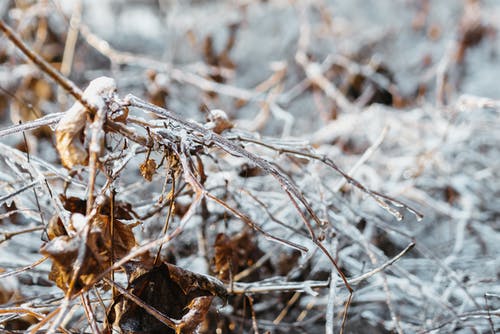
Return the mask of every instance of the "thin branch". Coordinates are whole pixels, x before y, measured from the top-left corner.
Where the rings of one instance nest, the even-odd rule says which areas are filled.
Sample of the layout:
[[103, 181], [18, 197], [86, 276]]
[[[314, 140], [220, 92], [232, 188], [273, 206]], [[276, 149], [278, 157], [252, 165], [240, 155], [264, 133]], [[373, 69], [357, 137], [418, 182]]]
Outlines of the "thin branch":
[[83, 93], [76, 85], [61, 74], [56, 70], [22, 41], [12, 29], [2, 20], [0, 20], [0, 29], [7, 37], [22, 53], [45, 73], [50, 76], [53, 80], [70, 94], [87, 109], [93, 113], [97, 112], [97, 108], [83, 98]]
[[40, 259], [36, 261], [35, 262], [25, 266], [9, 272], [7, 272], [0, 274], [0, 279], [2, 279], [10, 276], [14, 276], [18, 274], [26, 271], [32, 269], [42, 263], [49, 258], [47, 257], [49, 256], [45, 256]]
[[56, 125], [59, 121], [63, 117], [64, 113], [54, 113], [42, 117], [38, 119], [31, 121], [25, 123], [12, 125], [0, 130], [0, 138], [6, 136], [13, 134], [19, 133], [25, 131], [39, 128], [43, 126]]

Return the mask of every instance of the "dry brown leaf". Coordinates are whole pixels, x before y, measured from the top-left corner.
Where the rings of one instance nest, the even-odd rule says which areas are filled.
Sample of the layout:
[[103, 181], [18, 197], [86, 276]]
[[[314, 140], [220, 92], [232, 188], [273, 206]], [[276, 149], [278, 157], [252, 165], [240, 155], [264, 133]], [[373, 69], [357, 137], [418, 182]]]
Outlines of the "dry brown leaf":
[[[55, 282], [57, 286], [64, 291], [68, 290], [71, 281], [71, 277], [73, 270], [73, 265], [78, 255], [79, 244], [84, 241], [78, 236], [73, 237], [65, 236], [60, 236], [53, 239], [43, 246], [40, 250], [41, 253], [51, 258], [53, 262], [49, 276], [49, 279]], [[86, 284], [79, 279], [76, 283], [76, 291]], [[87, 258], [86, 260], [87, 264], [89, 262]]]
[[[85, 214], [86, 210], [87, 201], [83, 199], [76, 197], [67, 197], [60, 193], [59, 197], [63, 205], [66, 210], [72, 213], [76, 213]], [[114, 218], [124, 220], [131, 220], [135, 214], [130, 203], [121, 201], [114, 201], [113, 206], [114, 210]], [[100, 213], [107, 216], [111, 216], [111, 204], [108, 196], [100, 208]]]
[[204, 320], [209, 309], [214, 296], [219, 296], [223, 299], [227, 299], [227, 292], [221, 282], [213, 278], [188, 271], [168, 263], [164, 263], [151, 269], [138, 262], [126, 264], [126, 269], [129, 279], [128, 291], [139, 298], [145, 303], [157, 310], [167, 317], [175, 320], [175, 328], [171, 328], [158, 320], [124, 295], [120, 295], [116, 297], [108, 315], [110, 321], [114, 327], [124, 333], [194, 333], [198, 327]]
[[[118, 259], [127, 254], [136, 244], [135, 238], [132, 229], [135, 225], [127, 225], [115, 219], [114, 223], [113, 244], [111, 241], [111, 237], [109, 225], [109, 218], [105, 215], [97, 215], [92, 222], [92, 228], [87, 238], [84, 259], [73, 292], [76, 292], [94, 281], [94, 279], [109, 267], [111, 263], [111, 253], [113, 248], [113, 258]], [[50, 235], [53, 238], [41, 248], [40, 252], [45, 255], [49, 256], [53, 262], [50, 274], [49, 279], [55, 282], [58, 287], [65, 291], [68, 290], [74, 270], [74, 265], [80, 250], [80, 246], [84, 241], [80, 232], [82, 231], [81, 220], [77, 221], [76, 217], [81, 215], [73, 214], [70, 226], [77, 232], [74, 236], [69, 236], [65, 234], [61, 235], [59, 230], [52, 231]]]
[[[65, 114], [56, 127], [56, 147], [61, 159], [62, 165], [69, 169], [77, 165], [88, 165], [88, 154], [85, 148], [85, 134], [84, 132], [87, 120], [88, 110], [78, 102], [75, 102], [71, 108], [67, 110]], [[104, 108], [105, 104], [103, 98], [111, 96], [116, 90], [116, 85], [113, 79], [105, 77], [99, 77], [91, 82], [83, 94], [83, 98], [91, 104], [99, 108]]]
[[216, 110], [210, 110], [208, 117], [209, 122], [205, 125], [206, 127], [210, 129], [214, 132], [218, 134], [222, 133], [223, 131], [228, 130], [234, 127], [234, 124], [230, 121], [228, 116], [227, 115], [224, 111], [219, 109], [214, 109]]
[[46, 231], [49, 240], [52, 240], [57, 237], [67, 235], [67, 231], [60, 218], [58, 215], [54, 215], [49, 221]]
[[109, 217], [105, 215], [98, 215], [95, 220], [94, 225], [100, 231], [103, 244], [103, 248], [99, 251], [109, 253], [112, 246], [113, 248], [114, 259], [119, 259], [128, 254], [132, 248], [136, 246], [136, 242], [134, 234], [132, 230], [138, 224], [126, 224], [118, 220], [114, 220], [113, 225], [114, 230], [113, 235], [113, 244], [111, 244], [110, 225]]
[[203, 296], [194, 298], [191, 302], [186, 308], [189, 309], [188, 313], [183, 316], [179, 324], [176, 329], [176, 334], [185, 333], [195, 333], [199, 325], [204, 321], [207, 314], [210, 308], [214, 296]]
[[87, 119], [87, 110], [79, 103], [75, 103], [66, 113], [59, 123], [55, 131], [56, 137], [56, 147], [60, 155], [61, 161], [64, 167], [70, 169], [77, 165], [88, 165], [88, 154], [84, 146], [84, 130]]
[[231, 238], [222, 233], [217, 235], [214, 247], [215, 251], [213, 262], [215, 267], [214, 270], [218, 278], [224, 281], [230, 280], [231, 276], [247, 268], [253, 264], [264, 254], [255, 243], [251, 234], [245, 231], [231, 237]]
[[145, 162], [140, 165], [140, 172], [144, 179], [150, 182], [156, 170], [157, 166], [156, 162], [152, 159], [147, 159]]

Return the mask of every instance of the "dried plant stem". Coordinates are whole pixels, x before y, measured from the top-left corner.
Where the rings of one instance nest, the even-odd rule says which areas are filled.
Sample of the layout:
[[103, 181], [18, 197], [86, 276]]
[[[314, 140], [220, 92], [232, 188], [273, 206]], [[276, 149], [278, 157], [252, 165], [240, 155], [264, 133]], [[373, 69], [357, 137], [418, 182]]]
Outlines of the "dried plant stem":
[[[223, 137], [207, 129], [196, 123], [184, 119], [172, 112], [141, 100], [130, 94], [124, 100], [127, 105], [153, 113], [175, 122], [187, 130], [197, 133], [201, 135], [206, 145], [214, 144], [216, 146], [232, 155], [245, 158], [258, 166], [275, 178], [288, 196], [298, 213], [309, 233], [312, 241], [329, 260], [336, 269], [341, 277], [349, 293], [345, 308], [343, 325], [345, 322], [348, 308], [352, 299], [353, 290], [349, 284], [346, 277], [338, 265], [334, 258], [317, 237], [309, 220], [300, 207], [298, 201], [302, 204], [310, 218], [318, 225], [322, 224], [320, 220], [302, 193], [293, 183], [289, 178], [279, 171], [276, 167], [266, 160], [244, 149]], [[226, 209], [231, 209], [224, 202], [218, 202], [219, 204], [226, 205]], [[206, 195], [217, 201], [215, 197], [207, 193]], [[197, 180], [193, 179], [191, 184], [196, 184]], [[233, 215], [238, 213], [232, 209]], [[286, 240], [286, 244], [291, 243]]]
[[3, 205], [4, 202], [7, 201], [17, 195], [22, 193], [27, 190], [32, 188], [38, 184], [40, 180], [36, 180], [31, 182], [26, 185], [22, 186], [21, 188], [17, 189], [10, 193], [4, 196], [0, 197], [0, 205]]
[[354, 111], [358, 108], [350, 102], [337, 88], [334, 84], [323, 75], [323, 70], [321, 64], [309, 60], [307, 56], [307, 49], [309, 45], [311, 29], [307, 18], [306, 11], [307, 9], [303, 6], [299, 6], [300, 30], [299, 34], [298, 49], [295, 56], [296, 61], [303, 69], [309, 81], [313, 84], [317, 86], [344, 111]]
[[264, 294], [272, 292], [299, 291], [303, 291], [313, 295], [315, 295], [313, 289], [318, 288], [325, 288], [329, 286], [330, 282], [328, 281], [310, 281], [296, 282], [281, 281], [277, 282], [256, 282], [250, 283], [234, 282], [231, 290], [228, 291], [234, 294], [243, 294], [247, 293], [252, 294], [256, 294], [260, 293]]
[[340, 168], [336, 163], [325, 155], [318, 154], [311, 152], [305, 152], [272, 145], [252, 138], [237, 136], [237, 139], [244, 142], [250, 142], [265, 147], [269, 148], [283, 154], [284, 153], [317, 160], [328, 166], [340, 174], [346, 181], [371, 197], [383, 208], [400, 220], [404, 219], [401, 213], [388, 205], [384, 200], [391, 202], [394, 206], [401, 207], [412, 213], [419, 221], [423, 218], [422, 214], [408, 205], [396, 199], [373, 190], [367, 188], [362, 184]]
[[[71, 72], [74, 58], [76, 44], [78, 39], [79, 26], [81, 21], [82, 7], [82, 0], [74, 0], [73, 8], [66, 37], [61, 65], [60, 70], [62, 75], [69, 76]], [[59, 89], [58, 94], [58, 100], [63, 106], [66, 105], [66, 97]]]
[[350, 279], [349, 282], [354, 285], [358, 284], [363, 281], [384, 270], [389, 266], [393, 264], [407, 253], [415, 246], [415, 242], [411, 242], [408, 246], [403, 249], [402, 251], [392, 258], [376, 268], [360, 276]]
[[[172, 185], [171, 190], [168, 195], [169, 207], [166, 219], [162, 231], [162, 235], [165, 235], [168, 230], [169, 225], [171, 217], [173, 216], [175, 208], [175, 189], [176, 191], [175, 182], [175, 177], [176, 176], [172, 177]], [[159, 262], [162, 248], [162, 245], [159, 246], [154, 262], [156, 264], [160, 263]]]
[[[275, 282], [271, 283], [267, 282], [258, 282], [248, 283], [234, 282], [232, 290], [229, 291], [234, 294], [253, 293], [267, 293], [275, 291], [303, 291], [311, 293], [313, 288], [325, 288], [330, 285], [330, 281], [315, 281], [293, 282], [288, 282], [285, 281], [281, 282]], [[349, 285], [356, 285], [381, 272], [393, 264], [400, 259], [414, 247], [415, 243], [412, 242], [399, 253], [395, 256], [376, 268], [362, 275], [348, 279]], [[337, 287], [345, 285], [338, 281]]]
[[125, 298], [129, 299], [145, 310], [147, 312], [161, 322], [169, 327], [174, 329], [177, 328], [178, 323], [179, 322], [166, 316], [156, 309], [143, 301], [138, 297], [128, 291], [113, 281], [106, 278], [102, 278], [105, 282], [113, 287], [121, 293]]
[[89, 293], [82, 293], [84, 294], [80, 295], [86, 316], [92, 330], [94, 334], [101, 334], [101, 332], [97, 324], [96, 318], [89, 299], [88, 294]]
[[37, 266], [42, 263], [49, 258], [47, 257], [49, 256], [45, 256], [40, 259], [28, 265], [9, 272], [7, 272], [0, 274], [0, 279], [2, 279], [10, 276], [14, 276], [18, 274], [31, 269]]
[[59, 313], [61, 306], [60, 306], [55, 309], [55, 310], [48, 314], [43, 317], [39, 323], [38, 323], [30, 329], [29, 334], [35, 334], [39, 333], [40, 329], [46, 324], [55, 316]]
[[94, 202], [94, 190], [98, 167], [98, 159], [102, 149], [103, 143], [104, 132], [103, 131], [106, 115], [104, 108], [99, 108], [95, 115], [94, 120], [91, 126], [92, 135], [89, 147], [89, 173], [88, 190], [87, 211], [87, 215], [89, 215], [93, 208]]
[[[380, 146], [388, 132], [389, 128], [388, 126], [385, 126], [377, 138], [372, 144], [363, 154], [353, 167], [346, 174], [352, 177], [352, 176], [370, 157], [377, 149]], [[338, 191], [349, 181], [344, 177], [338, 184], [334, 186], [333, 191]]]
[[64, 48], [62, 61], [61, 66], [61, 75], [68, 76], [71, 72], [72, 65], [74, 56], [75, 48], [78, 37], [79, 26], [81, 21], [82, 4], [82, 0], [75, 0], [73, 6], [71, 17], [69, 23], [69, 27]]
[[43, 320], [46, 316], [43, 314], [39, 313], [27, 308], [21, 307], [11, 307], [9, 308], [0, 308], [0, 314], [25, 314], [30, 315], [34, 317], [39, 320]]
[[2, 20], [0, 20], [0, 29], [15, 46], [30, 60], [36, 65], [45, 73], [50, 76], [53, 80], [70, 94], [87, 109], [93, 113], [97, 112], [96, 107], [87, 102], [83, 97], [83, 93], [74, 83], [63, 76], [42, 58], [28, 47], [6, 23]]
[[168, 73], [171, 78], [176, 81], [182, 83], [187, 83], [207, 92], [214, 92], [219, 94], [233, 97], [245, 101], [257, 99], [262, 99], [261, 94], [258, 92], [232, 86], [210, 80], [203, 77], [197, 74], [175, 68], [165, 62], [125, 52], [121, 52], [112, 48], [109, 43], [93, 33], [88, 26], [81, 24], [80, 28], [80, 32], [85, 39], [87, 43], [109, 59], [113, 63], [117, 65], [124, 64], [128, 65], [132, 64], [146, 68]]
[[13, 125], [0, 130], [0, 138], [6, 136], [24, 131], [35, 129], [39, 128], [39, 127], [57, 124], [60, 120], [63, 117], [64, 113], [53, 113], [55, 114], [50, 114], [42, 117], [33, 121], [30, 121], [25, 123]]
[[334, 312], [335, 300], [337, 296], [337, 290], [336, 292], [337, 287], [338, 275], [333, 270], [330, 276], [331, 280], [329, 288], [328, 299], [326, 310], [326, 314], [325, 331], [326, 334], [334, 334]]
[[253, 300], [252, 296], [248, 295], [246, 295], [247, 300], [248, 300], [250, 312], [251, 314], [252, 323], [252, 327], [254, 332], [254, 334], [259, 334], [258, 328], [255, 311], [254, 307]]
[[[2, 236], [0, 239], [0, 244], [8, 240], [17, 235], [25, 234], [26, 233], [30, 233], [36, 231], [44, 230], [45, 228], [45, 226], [34, 226], [36, 227], [32, 227], [19, 230], [12, 232], [1, 232], [0, 230], [0, 235]], [[0, 276], [1, 278], [1, 274]]]
[[292, 296], [287, 303], [285, 307], [280, 313], [273, 321], [273, 324], [277, 325], [285, 318], [288, 313], [290, 309], [299, 299], [301, 295], [301, 292], [296, 291]]
[[[419, 334], [434, 333], [449, 324], [453, 322], [458, 318], [463, 321], [470, 319], [485, 319], [487, 322], [492, 316], [500, 318], [500, 309], [494, 311], [490, 312], [482, 310], [467, 312], [455, 315], [457, 317], [442, 322], [436, 326], [426, 330], [418, 331]], [[492, 334], [496, 334], [493, 331]]]

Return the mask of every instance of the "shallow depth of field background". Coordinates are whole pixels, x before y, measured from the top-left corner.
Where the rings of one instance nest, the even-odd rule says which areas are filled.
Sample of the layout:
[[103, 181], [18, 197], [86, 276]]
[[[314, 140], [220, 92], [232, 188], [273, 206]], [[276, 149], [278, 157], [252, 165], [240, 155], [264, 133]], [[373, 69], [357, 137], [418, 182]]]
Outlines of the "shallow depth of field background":
[[[267, 158], [289, 175], [328, 224], [325, 228], [316, 227], [348, 278], [360, 276], [394, 257], [414, 240], [415, 247], [387, 269], [352, 287], [355, 291], [346, 322], [346, 333], [494, 333], [500, 331], [500, 11], [499, 1], [445, 0], [309, 1], [255, 0], [221, 1], [137, 1], [97, 0], [75, 1], [1, 1], [0, 15], [32, 48], [60, 70], [72, 15], [79, 33], [70, 67], [64, 74], [83, 89], [94, 78], [105, 75], [116, 79], [120, 96], [130, 93], [204, 124], [209, 109], [223, 109], [236, 127], [224, 135], [250, 134], [268, 143], [325, 154], [347, 172], [356, 166], [353, 176], [365, 186], [407, 203], [425, 216], [420, 222], [406, 210], [400, 222], [357, 189], [343, 183], [343, 178], [320, 163], [302, 158], [290, 159], [259, 146], [244, 147]], [[245, 301], [234, 298], [226, 305], [211, 305], [210, 318], [201, 328], [204, 333], [251, 333], [258, 327], [259, 333], [338, 333], [348, 292], [338, 280], [336, 287], [326, 283], [338, 275], [311, 242], [274, 223], [261, 204], [286, 224], [299, 230], [303, 228], [279, 187], [267, 176], [248, 177], [253, 167], [219, 152], [209, 163], [207, 187], [234, 193], [234, 202], [266, 230], [309, 247], [312, 253], [302, 256], [264, 238], [260, 233], [248, 230], [249, 246], [244, 251], [251, 265], [267, 253], [268, 259], [246, 283], [279, 277], [284, 281], [323, 281], [325, 286], [314, 289], [318, 294], [275, 291], [253, 295], [254, 321]], [[2, 34], [0, 38], [0, 128], [66, 110], [74, 101], [21, 55]], [[31, 191], [0, 202], [0, 274], [38, 261], [43, 240], [42, 230], [16, 235], [6, 241], [8, 233], [43, 225]], [[206, 223], [198, 216], [176, 240], [168, 256], [185, 269], [214, 276], [214, 242], [218, 232], [233, 237], [247, 228], [234, 218]], [[26, 304], [43, 312], [56, 306], [63, 294], [48, 278], [49, 261], [33, 269], [0, 280], [0, 310]], [[122, 177], [127, 186], [119, 196], [135, 204], [138, 211], [162, 191], [162, 177], [158, 174], [152, 183], [144, 182], [136, 168]], [[41, 132], [26, 132], [30, 154], [61, 169], [50, 127]], [[27, 181], [8, 168], [8, 151], [0, 153], [0, 198], [20, 188]], [[155, 238], [163, 227], [166, 209], [134, 229], [138, 243]], [[24, 137], [20, 134], [0, 138], [0, 144], [25, 151]], [[67, 330], [91, 332], [83, 316], [66, 322]], [[0, 329], [9, 327], [15, 316], [0, 314]], [[48, 219], [54, 212], [42, 202], [42, 210]], [[263, 202], [254, 201], [247, 191]]]

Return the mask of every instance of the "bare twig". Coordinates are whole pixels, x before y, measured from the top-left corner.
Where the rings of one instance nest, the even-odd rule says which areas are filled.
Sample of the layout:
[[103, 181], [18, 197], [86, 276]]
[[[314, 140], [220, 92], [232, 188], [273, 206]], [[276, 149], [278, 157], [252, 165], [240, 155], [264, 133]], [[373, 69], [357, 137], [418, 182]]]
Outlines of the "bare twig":
[[93, 112], [97, 111], [96, 107], [87, 102], [82, 96], [83, 92], [72, 82], [58, 72], [49, 64], [36, 53], [31, 50], [17, 35], [3, 20], [0, 20], [0, 29], [17, 48], [22, 51], [24, 55], [41, 69], [45, 73], [49, 75], [56, 83], [62, 87], [78, 101], [90, 111]]

